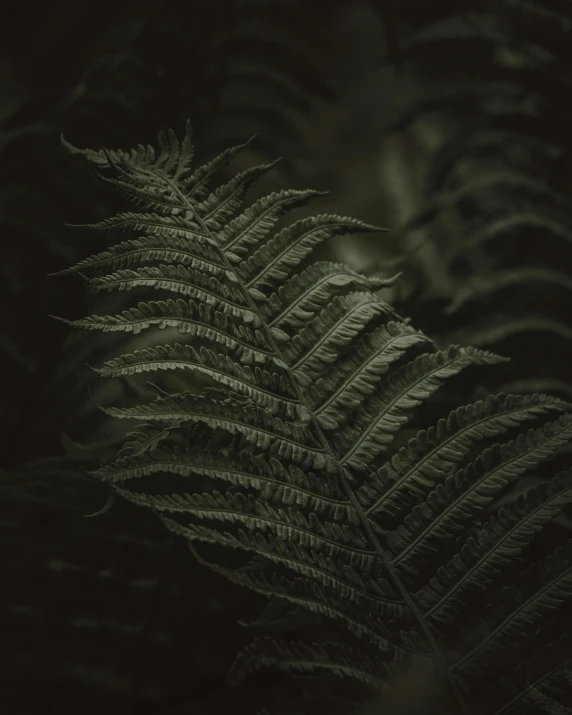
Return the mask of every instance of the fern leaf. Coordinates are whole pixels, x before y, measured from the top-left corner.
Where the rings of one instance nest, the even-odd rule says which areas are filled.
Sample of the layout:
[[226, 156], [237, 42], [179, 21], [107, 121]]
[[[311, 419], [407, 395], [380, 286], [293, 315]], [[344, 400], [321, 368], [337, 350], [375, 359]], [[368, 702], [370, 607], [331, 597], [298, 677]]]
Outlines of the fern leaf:
[[[540, 231], [548, 236], [554, 237], [559, 240], [572, 245], [572, 231], [568, 223], [554, 218], [554, 214], [537, 210], [533, 212], [514, 212], [495, 218], [468, 236], [464, 244], [465, 249], [476, 250], [490, 241], [498, 241], [508, 234], [517, 233], [530, 228], [536, 232]], [[451, 253], [451, 258], [456, 254]]]
[[[115, 461], [94, 473], [130, 501], [153, 510], [170, 530], [215, 551], [230, 550], [254, 560], [235, 568], [213, 561], [207, 565], [237, 583], [333, 620], [373, 648], [374, 662], [334, 645], [313, 647], [266, 644], [243, 660], [246, 671], [274, 661], [282, 668], [312, 672], [316, 667], [380, 686], [400, 655], [424, 655], [440, 664], [458, 712], [468, 713], [465, 692], [491, 653], [503, 652], [506, 637], [522, 638], [528, 624], [572, 598], [569, 551], [560, 550], [526, 578], [523, 590], [503, 592], [494, 578], [568, 502], [569, 474], [558, 476], [538, 490], [490, 515], [502, 490], [555, 454], [572, 437], [572, 417], [565, 415], [543, 425], [545, 416], [570, 409], [565, 402], [544, 396], [496, 396], [457, 409], [392, 454], [387, 448], [396, 437], [402, 440], [415, 409], [432, 403], [434, 393], [468, 366], [494, 366], [505, 359], [478, 348], [454, 346], [440, 350], [380, 297], [379, 291], [391, 282], [363, 276], [337, 263], [305, 264], [320, 242], [344, 233], [376, 230], [374, 226], [332, 214], [303, 218], [272, 234], [277, 221], [322, 192], [308, 190], [275, 192], [243, 209], [248, 185], [270, 167], [255, 167], [214, 189], [216, 171], [240, 151], [239, 146], [222, 153], [212, 162], [194, 170], [189, 126], [182, 143], [172, 134], [161, 137], [159, 157], [146, 147], [129, 152], [83, 152], [114, 189], [144, 210], [124, 213], [95, 225], [96, 231], [142, 233], [74, 267], [98, 290], [131, 291], [153, 287], [186, 297], [138, 303], [116, 315], [92, 316], [70, 323], [88, 330], [135, 332], [173, 327], [186, 339], [109, 358], [97, 371], [106, 378], [180, 369], [202, 372], [218, 385], [172, 394], [157, 386], [160, 396], [150, 403], [104, 408], [113, 417], [141, 419], [147, 424], [131, 436]], [[496, 620], [489, 613], [468, 626], [465, 611], [477, 587], [484, 587], [491, 602], [506, 595], [506, 606]], [[445, 204], [455, 204], [471, 190], [490, 191], [500, 182], [522, 185], [521, 177], [499, 174], [445, 197]], [[443, 622], [459, 628], [464, 638], [452, 646], [441, 641]], [[526, 420], [537, 420], [537, 426], [517, 434]], [[470, 529], [488, 519], [476, 535]], [[497, 440], [511, 429], [510, 440]]]
[[530, 700], [541, 707], [542, 711], [548, 715], [572, 715], [572, 708], [565, 706], [554, 698], [542, 692], [533, 686], [529, 685], [528, 688]]
[[324, 450], [311, 444], [315, 441], [307, 429], [298, 425], [286, 422], [264, 410], [256, 407], [240, 409], [234, 406], [234, 410], [228, 405], [195, 395], [182, 393], [156, 399], [153, 403], [130, 408], [120, 408], [112, 407], [104, 409], [110, 415], [125, 419], [155, 420], [181, 423], [187, 420], [194, 422], [201, 422], [213, 428], [222, 429], [233, 435], [239, 433], [262, 450], [269, 450], [281, 457], [292, 459], [297, 466], [333, 469], [332, 461]]
[[232, 360], [228, 355], [218, 354], [203, 346], [198, 352], [191, 346], [177, 343], [173, 345], [157, 346], [121, 356], [106, 362], [101, 368], [95, 370], [102, 377], [111, 378], [161, 370], [191, 369], [203, 373], [239, 393], [247, 396], [259, 405], [275, 414], [283, 411], [289, 417], [303, 419], [305, 415], [290, 385], [280, 373], [272, 373], [257, 366], [253, 369]]
[[421, 432], [367, 480], [357, 491], [357, 497], [369, 516], [374, 518], [381, 525], [389, 529], [404, 512], [418, 501], [420, 495], [425, 496], [428, 488], [433, 488], [436, 482], [443, 482], [455, 465], [460, 463], [477, 443], [487, 438], [505, 433], [508, 429], [536, 416], [552, 411], [564, 411], [568, 403], [544, 395], [518, 396], [501, 394], [452, 411], [447, 418], [440, 420], [436, 426]]
[[453, 619], [456, 611], [469, 603], [469, 596], [478, 592], [506, 567], [510, 566], [518, 552], [522, 550], [544, 526], [572, 501], [572, 472], [566, 471], [555, 476], [548, 482], [539, 485], [509, 503], [492, 516], [480, 531], [467, 539], [459, 552], [442, 568], [438, 570], [437, 575], [417, 596], [421, 603], [426, 617], [438, 622]]
[[446, 336], [446, 340], [457, 340], [461, 342], [468, 340], [473, 344], [480, 347], [491, 346], [522, 333], [545, 333], [552, 334], [567, 342], [572, 341], [572, 328], [565, 322], [547, 315], [535, 314], [517, 318], [505, 315], [496, 316], [485, 323], [470, 328], [462, 329]]
[[469, 348], [451, 347], [448, 351], [422, 355], [399, 370], [390, 383], [381, 385], [381, 389], [363, 404], [356, 416], [353, 425], [342, 430], [338, 437], [339, 450], [342, 464], [360, 471], [365, 471], [370, 467], [373, 460], [393, 438], [393, 434], [406, 422], [412, 409], [435, 392], [444, 380], [472, 364], [495, 364], [504, 360], [490, 353]]
[[494, 608], [490, 607], [471, 625], [460, 635], [467, 649], [455, 662], [454, 668], [461, 672], [474, 674], [486, 671], [487, 659], [507, 645], [507, 635], [511, 637], [513, 643], [521, 642], [529, 624], [538, 622], [545, 613], [555, 609], [566, 600], [572, 587], [572, 542], [570, 539], [565, 545], [561, 546], [543, 562], [535, 564], [522, 574], [518, 584], [503, 589], [500, 603]]
[[321, 425], [327, 429], [334, 429], [341, 426], [349, 413], [359, 406], [365, 398], [372, 394], [383, 375], [387, 373], [392, 363], [402, 357], [407, 350], [415, 346], [431, 345], [431, 341], [424, 335], [406, 324], [393, 321], [381, 326], [360, 340], [355, 347], [355, 351], [340, 367], [321, 377], [317, 380], [311, 391], [315, 406], [315, 412]]
[[296, 267], [318, 244], [335, 236], [348, 233], [358, 233], [384, 230], [355, 219], [333, 215], [319, 215], [315, 217], [303, 219], [284, 229], [259, 249], [245, 262], [247, 285], [259, 290], [264, 286], [275, 288], [281, 285], [285, 278], [289, 277], [292, 268]]
[[496, 272], [487, 278], [477, 277], [464, 286], [455, 296], [453, 300], [446, 309], [446, 313], [454, 313], [469, 301], [486, 299], [490, 294], [508, 287], [521, 285], [525, 286], [530, 283], [542, 283], [552, 287], [560, 287], [572, 292], [572, 279], [560, 272], [539, 267], [523, 267], [516, 269]]
[[[313, 264], [299, 274], [295, 274], [280, 286], [277, 292], [271, 294], [266, 302], [261, 302], [261, 309], [267, 318], [269, 327], [287, 327], [300, 330], [308, 319], [312, 318], [318, 310], [323, 310], [331, 299], [344, 287], [373, 289], [377, 290], [392, 285], [397, 277], [391, 279], [367, 278], [341, 264], [320, 261]], [[254, 298], [260, 294], [250, 291]]]
[[198, 305], [194, 300], [170, 299], [166, 301], [151, 301], [147, 303], [139, 302], [137, 308], [128, 309], [115, 316], [93, 316], [71, 322], [72, 326], [92, 330], [133, 332], [135, 335], [153, 325], [161, 329], [174, 326], [180, 334], [190, 334], [198, 338], [205, 338], [232, 350], [246, 362], [267, 363], [271, 362], [272, 354], [264, 337], [259, 331], [254, 331], [245, 325], [237, 326], [231, 322], [229, 316], [217, 311], [212, 306], [202, 303]]
[[109, 234], [114, 233], [135, 232], [148, 235], [170, 238], [196, 241], [199, 245], [208, 244], [208, 235], [187, 217], [174, 215], [166, 217], [153, 213], [142, 213], [125, 212], [94, 224], [76, 225], [71, 227]]
[[217, 251], [211, 245], [196, 243], [192, 246], [181, 236], [166, 235], [156, 234], [128, 240], [112, 246], [107, 250], [78, 262], [74, 267], [50, 275], [62, 275], [74, 273], [84, 274], [101, 273], [105, 271], [111, 272], [128, 269], [143, 263], [149, 263], [157, 261], [166, 261], [171, 265], [188, 266], [192, 269], [221, 278], [225, 272], [225, 266], [220, 261]]
[[532, 429], [507, 443], [484, 450], [474, 462], [446, 479], [444, 483], [436, 486], [424, 502], [414, 507], [404, 520], [404, 524], [388, 536], [394, 556], [393, 562], [414, 574], [423, 557], [439, 548], [439, 542], [464, 530], [466, 522], [476, 515], [506, 486], [527, 470], [536, 466], [568, 441], [572, 435], [572, 416], [567, 415], [536, 430]]
[[269, 638], [262, 638], [255, 641], [243, 651], [235, 661], [229, 674], [230, 681], [235, 684], [239, 683], [248, 675], [262, 668], [273, 666], [289, 671], [304, 672], [312, 672], [316, 670], [325, 670], [340, 676], [363, 682], [373, 687], [383, 688], [384, 676], [388, 676], [388, 668], [381, 658], [369, 656], [363, 652], [344, 644], [333, 642], [315, 643], [311, 645], [299, 642], [277, 642]]

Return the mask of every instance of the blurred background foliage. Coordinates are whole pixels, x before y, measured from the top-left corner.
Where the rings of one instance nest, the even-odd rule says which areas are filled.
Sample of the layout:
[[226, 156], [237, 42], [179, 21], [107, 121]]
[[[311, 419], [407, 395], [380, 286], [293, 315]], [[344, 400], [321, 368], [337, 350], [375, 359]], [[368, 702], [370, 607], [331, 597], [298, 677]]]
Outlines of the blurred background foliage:
[[[568, 108], [572, 99], [572, 1], [564, 0], [356, 0], [189, 0], [135, 5], [87, 2], [74, 12], [67, 5], [13, 6], [14, 19], [1, 25], [0, 85], [0, 219], [3, 241], [0, 289], [3, 310], [1, 334], [3, 460], [0, 477], [3, 560], [9, 565], [0, 601], [4, 640], [1, 690], [13, 713], [61, 712], [214, 713], [230, 706], [236, 697], [224, 681], [236, 650], [250, 638], [237, 621], [260, 608], [260, 601], [197, 565], [148, 513], [115, 501], [98, 517], [83, 519], [105, 505], [109, 494], [83, 472], [105, 460], [122, 434], [97, 407], [155, 389], [143, 381], [103, 382], [85, 364], [100, 366], [115, 340], [123, 353], [145, 345], [141, 338], [73, 333], [47, 315], [75, 318], [93, 312], [94, 301], [78, 278], [48, 276], [107, 246], [106, 237], [64, 226], [94, 222], [122, 207], [60, 143], [60, 134], [77, 146], [123, 148], [154, 141], [159, 128], [182, 130], [187, 117], [193, 121], [198, 162], [255, 134], [256, 138], [230, 169], [283, 158], [252, 196], [284, 187], [329, 189], [309, 210], [347, 214], [390, 228], [390, 232], [332, 240], [319, 257], [345, 261], [365, 273], [403, 274], [389, 296], [401, 312], [443, 344], [456, 342], [490, 348], [514, 359], [492, 373], [494, 382], [479, 385], [477, 398], [495, 391], [547, 391], [568, 399], [572, 394], [571, 162]], [[250, 687], [252, 713], [265, 702], [264, 691], [280, 686], [267, 679]], [[117, 312], [124, 297], [112, 294], [97, 298], [98, 311]]]

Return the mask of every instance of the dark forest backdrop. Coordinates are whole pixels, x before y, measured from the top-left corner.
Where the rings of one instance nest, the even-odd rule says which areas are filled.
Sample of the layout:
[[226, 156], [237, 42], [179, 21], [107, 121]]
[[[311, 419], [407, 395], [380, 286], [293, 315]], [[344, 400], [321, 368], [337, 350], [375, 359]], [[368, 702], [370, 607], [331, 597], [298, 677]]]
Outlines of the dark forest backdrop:
[[[187, 118], [192, 119], [198, 162], [258, 134], [232, 170], [282, 156], [282, 161], [256, 190], [257, 196], [280, 187], [329, 189], [312, 207], [312, 213], [344, 213], [392, 230], [365, 238], [335, 239], [320, 254], [369, 274], [404, 274], [391, 295], [402, 313], [444, 345], [453, 342], [491, 349], [514, 358], [479, 386], [479, 397], [492, 392], [545, 392], [571, 399], [572, 315], [572, 243], [570, 117], [572, 102], [572, 3], [568, 0], [323, 0], [190, 0], [169, 2], [29, 6], [17, 3], [0, 28], [0, 219], [2, 238], [0, 273], [2, 397], [0, 535], [4, 576], [0, 596], [2, 647], [0, 706], [7, 715], [71, 712], [213, 714], [236, 708], [256, 713], [283, 682], [266, 677], [235, 692], [226, 684], [226, 671], [252, 634], [238, 622], [255, 619], [264, 602], [193, 562], [183, 542], [168, 534], [151, 513], [117, 499], [105, 513], [86, 519], [106, 505], [110, 491], [84, 474], [107, 459], [125, 431], [97, 408], [129, 395], [130, 386], [104, 383], [84, 364], [97, 365], [120, 340], [124, 351], [145, 345], [145, 337], [103, 339], [100, 335], [74, 333], [47, 315], [87, 315], [92, 301], [78, 279], [47, 277], [106, 247], [106, 240], [63, 226], [100, 220], [122, 206], [93, 179], [87, 165], [63, 149], [60, 134], [76, 146], [125, 148], [152, 141], [161, 127], [182, 131]], [[109, 297], [104, 312], [114, 312], [120, 298]], [[570, 528], [565, 514], [559, 528]]]

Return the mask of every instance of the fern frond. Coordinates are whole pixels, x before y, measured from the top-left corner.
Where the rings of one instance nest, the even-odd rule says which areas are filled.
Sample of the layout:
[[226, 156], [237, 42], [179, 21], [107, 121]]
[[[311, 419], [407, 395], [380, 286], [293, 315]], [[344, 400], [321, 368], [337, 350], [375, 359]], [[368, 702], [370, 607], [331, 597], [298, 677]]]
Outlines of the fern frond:
[[528, 469], [535, 467], [569, 441], [572, 434], [572, 419], [570, 415], [565, 416], [536, 430], [532, 429], [515, 440], [484, 450], [474, 462], [451, 476], [429, 493], [427, 499], [414, 507], [404, 520], [403, 526], [388, 535], [394, 555], [393, 562], [414, 575], [417, 567], [425, 557], [439, 548], [439, 543], [456, 534], [462, 533], [465, 528], [500, 491]]
[[[312, 671], [317, 665], [378, 685], [400, 656], [423, 655], [438, 661], [460, 712], [469, 713], [464, 695], [487, 652], [503, 652], [510, 635], [525, 632], [525, 615], [537, 617], [569, 600], [568, 555], [560, 551], [544, 568], [552, 585], [522, 605], [523, 593], [511, 595], [499, 631], [487, 615], [471, 632], [464, 609], [478, 580], [494, 603], [499, 585], [492, 577], [563, 507], [569, 476], [559, 476], [547, 488], [491, 517], [488, 511], [506, 488], [555, 454], [572, 437], [572, 418], [567, 414], [544, 424], [549, 413], [569, 411], [567, 402], [544, 396], [498, 396], [456, 409], [403, 447], [389, 448], [396, 438], [403, 439], [415, 409], [427, 406], [438, 389], [470, 366], [489, 367], [506, 361], [488, 351], [458, 345], [439, 350], [379, 296], [388, 281], [371, 279], [333, 263], [304, 264], [319, 242], [343, 233], [375, 230], [374, 226], [338, 216], [306, 217], [272, 234], [278, 220], [319, 193], [312, 191], [278, 191], [243, 209], [246, 186], [268, 166], [244, 173], [211, 191], [215, 171], [240, 150], [238, 146], [193, 172], [190, 162], [190, 127], [183, 142], [163, 138], [159, 157], [148, 151], [85, 154], [106, 176], [106, 182], [148, 212], [124, 213], [97, 226], [115, 234], [128, 229], [146, 234], [139, 244], [128, 241], [82, 264], [96, 289], [126, 291], [152, 287], [185, 294], [185, 298], [143, 302], [118, 314], [73, 320], [72, 326], [94, 330], [136, 332], [153, 327], [175, 327], [185, 341], [145, 348], [113, 358], [95, 371], [108, 378], [179, 369], [204, 373], [218, 386], [172, 393], [159, 387], [160, 396], [150, 403], [104, 408], [111, 416], [144, 420], [148, 425], [129, 439], [117, 460], [94, 473], [130, 501], [153, 510], [172, 531], [210, 548], [254, 557], [253, 567], [231, 568], [215, 561], [208, 564], [220, 574], [270, 597], [278, 597], [335, 621], [376, 649], [374, 666], [334, 647], [277, 646], [281, 667]], [[440, 625], [448, 618], [466, 634], [465, 651], [444, 641]], [[455, 542], [483, 518], [492, 519], [455, 559]], [[275, 660], [272, 647], [253, 667]], [[157, 196], [167, 197], [163, 215], [157, 212]], [[519, 434], [520, 425], [534, 419], [537, 425]], [[188, 425], [198, 425], [190, 440], [183, 434]], [[510, 430], [510, 440], [497, 441]]]
[[562, 320], [541, 314], [531, 313], [521, 317], [515, 317], [508, 315], [497, 315], [483, 323], [479, 323], [468, 328], [462, 328], [447, 335], [446, 340], [456, 340], [460, 342], [469, 341], [473, 344], [480, 347], [491, 347], [511, 338], [524, 334], [547, 334], [560, 338], [566, 343], [572, 342], [572, 326]]
[[572, 292], [572, 280], [565, 274], [555, 270], [538, 267], [524, 267], [522, 268], [494, 272], [490, 277], [475, 277], [458, 292], [446, 310], [447, 313], [454, 313], [470, 301], [484, 301], [497, 291], [512, 287], [521, 287], [525, 288], [532, 283], [539, 283], [551, 287], [559, 287]]
[[460, 636], [467, 650], [455, 662], [454, 669], [474, 676], [487, 670], [487, 660], [500, 651], [509, 636], [514, 644], [521, 643], [525, 637], [529, 624], [539, 622], [545, 613], [555, 610], [565, 602], [572, 587], [572, 542], [570, 539], [565, 545], [561, 546], [543, 562], [536, 563], [522, 574], [517, 585], [506, 587], [501, 592], [499, 601], [494, 608], [490, 605], [471, 625], [464, 629]]
[[535, 687], [529, 685], [528, 688], [530, 700], [540, 707], [543, 713], [550, 715], [572, 715], [572, 708], [565, 706], [554, 698], [542, 692]]
[[149, 236], [144, 236], [117, 244], [98, 254], [80, 261], [72, 267], [51, 275], [63, 275], [75, 273], [84, 274], [95, 274], [99, 272], [125, 270], [144, 263], [152, 263], [158, 261], [165, 261], [172, 265], [185, 266], [220, 278], [224, 275], [225, 267], [220, 261], [217, 251], [207, 244], [196, 243], [191, 246], [183, 237], [168, 235], [154, 234]]
[[[570, 319], [570, 278], [566, 275], [572, 237], [570, 213], [569, 131], [560, 117], [571, 96], [567, 74], [569, 67], [566, 36], [571, 20], [569, 4], [554, 0], [543, 3], [507, 0], [498, 4], [492, 12], [476, 5], [467, 13], [445, 7], [444, 16], [419, 23], [419, 38], [411, 40], [410, 55], [424, 76], [434, 80], [395, 125], [403, 130], [419, 120], [419, 129], [441, 134], [428, 163], [424, 185], [425, 203], [408, 227], [412, 230], [432, 227], [424, 236], [443, 260], [442, 271], [450, 279], [429, 287], [438, 300], [446, 298], [453, 328], [437, 343], [461, 342], [500, 351], [514, 358], [513, 364], [493, 386], [530, 378], [547, 385], [553, 378], [569, 385]], [[470, 65], [451, 66], [446, 59], [463, 42], [463, 55], [472, 58]], [[416, 319], [413, 305], [408, 310], [422, 328], [423, 305]], [[428, 120], [429, 112], [440, 113]], [[411, 12], [412, 26], [418, 24]]]
[[371, 466], [377, 456], [393, 438], [393, 434], [406, 422], [411, 410], [436, 391], [444, 380], [472, 364], [494, 364], [505, 360], [488, 352], [454, 346], [448, 350], [428, 355], [423, 354], [397, 371], [391, 381], [387, 380], [373, 397], [366, 401], [358, 411], [353, 424], [349, 427], [343, 428], [337, 438], [341, 453], [341, 463], [359, 471], [365, 471]]
[[465, 407], [456, 408], [446, 419], [440, 420], [436, 426], [421, 432], [376, 472], [358, 489], [356, 496], [365, 509], [367, 514], [373, 516], [386, 529], [418, 501], [420, 495], [426, 494], [426, 489], [435, 487], [436, 482], [442, 482], [454, 469], [457, 464], [467, 456], [477, 443], [489, 437], [495, 437], [527, 420], [551, 411], [564, 411], [568, 404], [560, 400], [542, 395], [524, 396], [498, 395]]
[[291, 386], [282, 374], [265, 370], [257, 366], [253, 369], [232, 360], [228, 355], [218, 354], [203, 346], [198, 352], [191, 346], [177, 343], [147, 349], [124, 355], [106, 362], [103, 366], [95, 371], [102, 376], [108, 378], [132, 375], [147, 372], [183, 369], [195, 370], [204, 374], [246, 396], [259, 405], [275, 414], [282, 411], [290, 418], [298, 417], [303, 420], [304, 413], [296, 398]]
[[390, 673], [388, 668], [381, 658], [368, 655], [362, 651], [345, 644], [333, 642], [315, 643], [311, 645], [297, 642], [277, 642], [267, 637], [253, 641], [251, 645], [244, 650], [235, 661], [229, 674], [232, 683], [238, 683], [250, 674], [262, 668], [274, 666], [284, 670], [304, 673], [319, 670], [327, 671], [339, 676], [348, 677], [366, 684], [372, 687], [381, 689]]
[[442, 622], [454, 618], [456, 610], [467, 605], [470, 596], [479, 592], [487, 585], [506, 567], [511, 565], [516, 555], [529, 543], [540, 530], [572, 502], [572, 475], [569, 470], [552, 477], [549, 481], [529, 490], [504, 506], [473, 536], [468, 537], [460, 550], [417, 595], [426, 617]]

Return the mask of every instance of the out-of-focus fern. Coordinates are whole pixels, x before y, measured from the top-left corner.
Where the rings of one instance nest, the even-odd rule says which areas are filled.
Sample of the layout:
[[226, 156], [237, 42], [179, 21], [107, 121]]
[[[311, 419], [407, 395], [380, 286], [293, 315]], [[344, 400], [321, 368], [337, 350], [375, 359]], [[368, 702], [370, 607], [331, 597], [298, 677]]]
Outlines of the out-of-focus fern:
[[[514, 357], [510, 367], [499, 373], [495, 386], [509, 390], [551, 389], [567, 399], [572, 393], [569, 366], [572, 348], [571, 299], [571, 170], [566, 109], [571, 97], [569, 48], [572, 17], [569, 3], [556, 0], [542, 3], [507, 0], [497, 3], [465, 3], [463, 8], [442, 6], [440, 17], [415, 16], [418, 32], [414, 38], [403, 42], [403, 57], [427, 77], [427, 92], [395, 126], [400, 132], [413, 122], [424, 123], [431, 117], [444, 139], [429, 163], [425, 181], [426, 199], [404, 231], [424, 231], [424, 240], [438, 246], [449, 280], [407, 307], [416, 320], [441, 333], [444, 345], [451, 339], [501, 351]], [[431, 296], [446, 305], [449, 323], [423, 320]], [[459, 62], [451, 63], [450, 56], [459, 56]], [[414, 9], [403, 10], [414, 18]]]
[[[215, 173], [243, 148], [230, 148], [209, 163], [192, 168], [191, 126], [181, 142], [173, 132], [160, 136], [160, 153], [145, 145], [131, 151], [81, 151], [105, 183], [136, 206], [90, 227], [122, 238], [116, 247], [80, 262], [70, 270], [97, 290], [129, 291], [152, 286], [158, 291], [157, 300], [135, 302], [116, 316], [96, 314], [69, 322], [75, 327], [107, 333], [136, 333], [156, 328], [178, 333], [176, 340], [108, 359], [98, 370], [108, 378], [185, 369], [207, 375], [210, 382], [200, 390], [193, 381], [176, 393], [158, 386], [159, 395], [150, 402], [104, 408], [110, 416], [144, 421], [114, 460], [94, 473], [122, 496], [157, 513], [169, 529], [186, 537], [200, 560], [234, 582], [309, 610], [320, 618], [336, 628], [334, 638], [258, 639], [239, 656], [231, 673], [235, 682], [269, 664], [304, 676], [321, 672], [364, 684], [366, 699], [378, 690], [388, 704], [393, 676], [408, 662], [432, 663], [443, 676], [444, 690], [434, 695], [435, 707], [482, 715], [534, 712], [531, 686], [553, 698], [569, 655], [569, 637], [557, 638], [570, 621], [571, 543], [555, 544], [551, 522], [570, 503], [572, 476], [559, 460], [545, 465], [572, 436], [570, 405], [553, 397], [497, 395], [469, 405], [462, 403], [464, 369], [503, 364], [504, 359], [484, 350], [455, 346], [441, 349], [399, 316], [379, 295], [389, 281], [361, 276], [340, 264], [310, 261], [313, 248], [335, 234], [375, 230], [359, 220], [333, 215], [307, 216], [272, 233], [277, 222], [320, 192], [285, 190], [266, 195], [244, 209], [246, 190], [270, 165], [245, 170], [213, 189]], [[442, 383], [449, 384], [457, 402], [454, 410], [408, 437], [407, 423], [421, 424]], [[519, 497], [511, 497], [511, 488], [531, 471], [540, 480]]]

